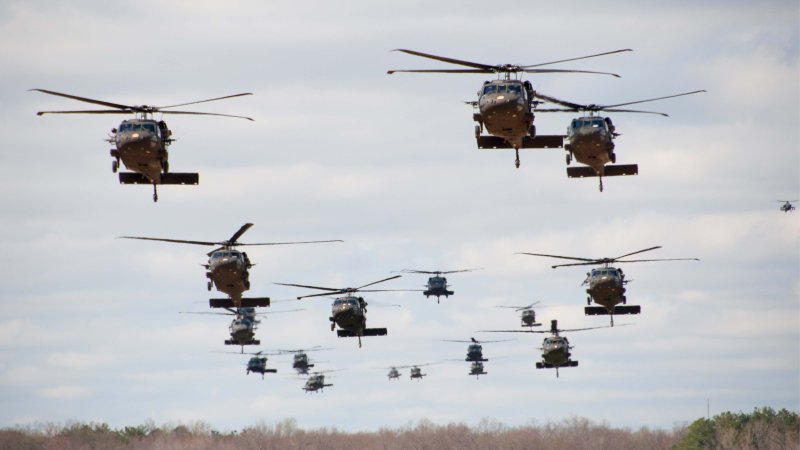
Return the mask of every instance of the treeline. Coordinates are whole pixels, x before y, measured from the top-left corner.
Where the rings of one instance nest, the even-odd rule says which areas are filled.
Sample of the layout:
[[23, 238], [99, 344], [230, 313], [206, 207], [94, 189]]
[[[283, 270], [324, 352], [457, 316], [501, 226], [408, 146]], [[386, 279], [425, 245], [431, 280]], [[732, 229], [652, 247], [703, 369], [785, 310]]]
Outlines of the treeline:
[[583, 418], [570, 418], [558, 423], [512, 427], [485, 418], [474, 428], [463, 424], [436, 425], [426, 420], [396, 429], [383, 428], [374, 432], [344, 432], [328, 428], [305, 430], [299, 428], [292, 418], [273, 424], [262, 424], [231, 432], [218, 432], [203, 422], [174, 426], [157, 426], [151, 422], [138, 426], [113, 429], [102, 423], [74, 423], [65, 425], [43, 424], [21, 428], [0, 428], [0, 450], [78, 450], [91, 449], [116, 450], [207, 449], [224, 450], [301, 449], [305, 450], [400, 449], [530, 449], [571, 450], [575, 449], [610, 450], [626, 450], [763, 449], [800, 449], [800, 416], [796, 412], [757, 407], [752, 413], [722, 413], [710, 419], [701, 418], [688, 425], [679, 425], [670, 430], [654, 430], [644, 427], [636, 430], [615, 428]]

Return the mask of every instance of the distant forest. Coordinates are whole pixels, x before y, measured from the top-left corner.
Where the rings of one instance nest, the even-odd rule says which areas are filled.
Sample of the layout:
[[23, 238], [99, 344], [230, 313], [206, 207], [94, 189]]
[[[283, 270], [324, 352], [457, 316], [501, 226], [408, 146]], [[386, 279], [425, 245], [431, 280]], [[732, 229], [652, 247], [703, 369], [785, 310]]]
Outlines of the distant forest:
[[558, 423], [512, 427], [485, 418], [474, 428], [463, 424], [436, 425], [426, 420], [398, 429], [383, 429], [373, 432], [345, 432], [327, 428], [304, 430], [297, 427], [295, 420], [289, 419], [271, 425], [261, 424], [232, 432], [218, 432], [203, 422], [174, 426], [157, 426], [151, 423], [115, 429], [101, 423], [74, 423], [65, 425], [43, 424], [21, 428], [0, 428], [0, 450], [31, 450], [40, 449], [76, 450], [80, 449], [127, 450], [151, 449], [248, 450], [276, 449], [329, 450], [377, 449], [384, 450], [431, 449], [468, 449], [628, 450], [761, 449], [794, 450], [800, 448], [800, 417], [797, 412], [767, 408], [757, 408], [750, 413], [722, 413], [710, 419], [700, 418], [687, 425], [677, 425], [672, 430], [618, 429], [583, 418], [570, 418]]

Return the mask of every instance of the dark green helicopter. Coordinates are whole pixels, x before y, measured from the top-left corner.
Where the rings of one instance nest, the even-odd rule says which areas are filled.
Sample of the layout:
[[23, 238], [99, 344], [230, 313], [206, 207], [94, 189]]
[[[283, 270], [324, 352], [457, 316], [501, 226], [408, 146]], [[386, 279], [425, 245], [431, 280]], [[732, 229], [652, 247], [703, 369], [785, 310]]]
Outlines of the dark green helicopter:
[[381, 369], [388, 369], [389, 371], [387, 377], [390, 381], [399, 379], [402, 374], [399, 369], [410, 368], [410, 379], [413, 380], [415, 379], [419, 381], [428, 374], [423, 373], [421, 367], [428, 366], [435, 363], [426, 363], [424, 364], [420, 364], [397, 366], [391, 366]]
[[328, 373], [337, 371], [339, 370], [326, 370], [322, 371], [318, 371], [311, 374], [307, 379], [302, 389], [307, 392], [318, 392], [324, 390], [325, 387], [330, 387], [334, 385], [332, 384], [325, 383], [325, 373]]
[[[277, 373], [277, 369], [271, 368], [267, 368], [267, 362], [268, 360], [267, 355], [274, 355], [274, 354], [261, 351], [256, 352], [249, 352], [244, 354], [253, 355], [248, 361], [246, 367], [246, 374], [248, 375], [252, 372], [261, 374], [263, 380], [266, 373]], [[228, 354], [232, 352], [224, 352]]]
[[479, 361], [472, 361], [470, 366], [470, 370], [469, 375], [471, 376], [475, 375], [478, 380], [480, 375], [486, 375], [489, 373], [485, 371], [483, 362]]
[[210, 299], [210, 307], [215, 308], [250, 306], [251, 307], [262, 307], [269, 306], [271, 300], [267, 297], [251, 298], [242, 298], [243, 293], [250, 289], [249, 270], [253, 265], [245, 252], [238, 251], [235, 247], [244, 246], [262, 246], [285, 245], [319, 243], [344, 242], [339, 240], [280, 242], [264, 243], [242, 243], [237, 240], [254, 224], [246, 223], [226, 241], [202, 241], [128, 236], [124, 236], [120, 238], [210, 246], [219, 246], [214, 250], [208, 253], [209, 259], [208, 264], [203, 266], [207, 268], [206, 276], [208, 280], [207, 287], [209, 291], [215, 286], [217, 290], [228, 295], [229, 299]]
[[445, 339], [439, 340], [446, 342], [469, 343], [466, 355], [465, 361], [470, 362], [486, 362], [489, 360], [484, 357], [482, 352], [483, 348], [481, 344], [485, 343], [504, 342], [511, 340], [489, 340], [479, 341], [472, 337], [471, 337], [469, 341], [463, 340], [451, 340]]
[[402, 272], [406, 273], [425, 274], [434, 275], [429, 277], [423, 293], [426, 297], [432, 296], [436, 296], [438, 304], [441, 296], [445, 296], [447, 299], [450, 295], [454, 295], [454, 291], [448, 290], [447, 278], [443, 277], [442, 275], [454, 273], [467, 272], [482, 270], [481, 268], [474, 268], [472, 269], [463, 269], [444, 271], [430, 271], [407, 269], [403, 269]]
[[518, 312], [520, 312], [521, 326], [524, 327], [530, 327], [541, 326], [541, 323], [536, 323], [536, 313], [532, 307], [540, 303], [538, 301], [526, 306], [496, 306], [499, 308], [508, 308], [513, 309]]
[[537, 108], [536, 112], [567, 112], [584, 113], [588, 111], [588, 115], [573, 119], [567, 129], [567, 143], [563, 146], [567, 152], [566, 163], [570, 164], [573, 158], [578, 162], [589, 167], [567, 167], [568, 178], [599, 177], [599, 191], [603, 191], [603, 176], [634, 175], [638, 174], [638, 165], [634, 164], [622, 165], [606, 165], [616, 163], [615, 145], [614, 140], [620, 135], [609, 117], [603, 117], [595, 114], [602, 111], [615, 112], [657, 114], [667, 117], [666, 113], [625, 109], [619, 109], [619, 107], [705, 92], [705, 89], [690, 92], [643, 100], [607, 105], [597, 105], [593, 104], [583, 105], [561, 100], [539, 93], [535, 94], [537, 98], [566, 107], [562, 109]]
[[[396, 49], [395, 51], [456, 65], [468, 67], [468, 69], [460, 69], [388, 70], [388, 74], [403, 72], [407, 73], [496, 74], [498, 79], [484, 82], [477, 101], [466, 102], [479, 110], [472, 117], [476, 121], [475, 132], [478, 148], [485, 149], [514, 148], [516, 154], [515, 167], [520, 165], [519, 148], [557, 148], [563, 146], [563, 136], [559, 135], [546, 136], [536, 134], [536, 128], [534, 124], [534, 109], [537, 104], [535, 92], [531, 83], [518, 78], [521, 73], [582, 73], [620, 76], [611, 73], [574, 70], [537, 68], [542, 66], [629, 51], [630, 49], [619, 50], [580, 57], [529, 65], [501, 64], [495, 65], [478, 63], [445, 57], [404, 49]], [[481, 135], [484, 129], [489, 132], [488, 136]]]
[[551, 333], [553, 336], [545, 337], [542, 346], [542, 362], [536, 362], [536, 369], [552, 368], [556, 369], [557, 379], [559, 376], [559, 368], [564, 367], [578, 367], [578, 361], [570, 359], [572, 355], [570, 350], [574, 347], [569, 345], [569, 340], [564, 336], [559, 333], [580, 331], [603, 328], [611, 328], [609, 326], [569, 329], [558, 329], [557, 324], [557, 320], [551, 320], [551, 330], [487, 330], [481, 332], [522, 333]]
[[[585, 315], [609, 315], [611, 326], [615, 325], [613, 315], [639, 314], [641, 310], [640, 305], [627, 305], [626, 290], [625, 285], [631, 281], [626, 279], [622, 269], [611, 267], [610, 264], [619, 263], [651, 262], [658, 261], [680, 261], [687, 260], [700, 261], [696, 258], [679, 258], [635, 260], [626, 260], [622, 259], [633, 255], [661, 248], [661, 246], [653, 247], [633, 252], [614, 258], [603, 258], [595, 259], [523, 252], [518, 254], [580, 261], [582, 262], [556, 265], [551, 268], [571, 266], [591, 265], [602, 264], [602, 267], [591, 269], [582, 285], [587, 285], [586, 293], [588, 294]], [[602, 306], [591, 306], [592, 301]]]
[[363, 297], [352, 295], [358, 292], [375, 292], [404, 291], [408, 290], [387, 290], [363, 289], [367, 287], [401, 277], [401, 274], [353, 288], [333, 288], [287, 283], [274, 283], [280, 285], [328, 291], [324, 293], [298, 296], [298, 300], [306, 298], [329, 296], [345, 295], [334, 299], [330, 319], [332, 332], [337, 324], [341, 329], [337, 331], [338, 337], [357, 337], [359, 349], [362, 345], [361, 336], [385, 336], [389, 331], [385, 328], [366, 328], [367, 303]]
[[320, 346], [316, 346], [308, 349], [301, 349], [293, 350], [279, 349], [277, 354], [293, 354], [293, 359], [292, 368], [297, 371], [297, 374], [308, 375], [309, 369], [315, 367], [315, 364], [311, 363], [307, 353], [313, 351], [329, 350], [333, 348], [323, 348]]
[[135, 118], [131, 120], [124, 120], [118, 127], [111, 130], [111, 135], [106, 141], [116, 146], [110, 152], [112, 159], [112, 172], [117, 173], [121, 161], [130, 172], [119, 172], [119, 180], [121, 184], [153, 184], [153, 202], [158, 201], [157, 186], [161, 184], [196, 185], [200, 182], [198, 173], [177, 173], [169, 171], [168, 153], [167, 148], [173, 142], [172, 133], [163, 120], [156, 121], [153, 117], [154, 113], [167, 114], [201, 115], [229, 117], [246, 119], [252, 121], [249, 117], [212, 113], [184, 111], [172, 111], [167, 109], [243, 96], [252, 95], [252, 93], [243, 93], [210, 99], [166, 106], [124, 105], [41, 89], [30, 90], [107, 107], [113, 109], [65, 111], [39, 111], [36, 115], [53, 114], [134, 114]]

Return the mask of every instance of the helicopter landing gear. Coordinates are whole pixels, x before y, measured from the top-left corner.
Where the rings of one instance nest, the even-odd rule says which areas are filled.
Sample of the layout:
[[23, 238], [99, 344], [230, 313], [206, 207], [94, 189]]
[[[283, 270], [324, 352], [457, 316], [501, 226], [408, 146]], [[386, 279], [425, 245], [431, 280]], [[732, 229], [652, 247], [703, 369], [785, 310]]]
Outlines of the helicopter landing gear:
[[536, 126], [533, 124], [531, 124], [529, 128], [529, 132], [528, 133], [531, 138], [534, 138], [536, 135]]
[[566, 158], [566, 164], [569, 165], [570, 165], [572, 160], [572, 156], [571, 153], [567, 153]]
[[481, 126], [479, 125], [475, 125], [475, 137], [476, 139], [480, 137], [481, 135]]
[[622, 301], [623, 305], [625, 305], [627, 300], [625, 296], [622, 296]]
[[156, 202], [158, 201], [157, 186], [156, 184], [153, 184], [153, 201]]
[[168, 173], [169, 171], [169, 162], [167, 161], [162, 161], [161, 165], [164, 173]]
[[516, 156], [515, 161], [515, 167], [518, 168], [520, 167], [520, 161], [518, 148], [515, 148], [515, 152]]
[[212, 289], [212, 285], [213, 287], [212, 281], [208, 281], [207, 283], [207, 287], [208, 291], [211, 291]]
[[116, 174], [119, 168], [119, 161], [117, 160], [112, 160], [112, 172]]
[[600, 176], [599, 179], [599, 192], [603, 192], [603, 185], [602, 176]]
[[611, 163], [616, 163], [616, 154], [612, 151], [609, 156], [610, 156], [610, 159]]
[[591, 306], [591, 297], [587, 297], [587, 305]]

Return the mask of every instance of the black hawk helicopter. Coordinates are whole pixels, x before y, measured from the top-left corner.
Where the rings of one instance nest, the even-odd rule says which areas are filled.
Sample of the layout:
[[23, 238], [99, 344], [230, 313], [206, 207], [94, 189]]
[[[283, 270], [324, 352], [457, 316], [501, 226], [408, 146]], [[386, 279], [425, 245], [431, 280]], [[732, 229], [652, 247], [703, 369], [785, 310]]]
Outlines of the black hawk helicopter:
[[800, 200], [778, 200], [778, 202], [784, 203], [780, 206], [779, 210], [784, 212], [787, 213], [792, 211], [796, 209], [794, 205], [792, 205], [792, 202], [796, 202]]
[[441, 275], [454, 273], [467, 272], [482, 270], [481, 268], [475, 268], [473, 269], [462, 269], [446, 271], [428, 271], [408, 269], [403, 269], [402, 273], [428, 274], [433, 276], [429, 277], [423, 293], [427, 298], [430, 296], [436, 296], [438, 304], [441, 296], [445, 296], [447, 299], [450, 295], [454, 295], [454, 291], [448, 290], [447, 279]]
[[476, 376], [476, 379], [479, 379], [479, 376], [488, 374], [489, 373], [484, 370], [484, 364], [480, 361], [473, 361], [470, 366], [470, 370], [469, 375], [472, 376], [472, 375]]
[[591, 265], [602, 264], [602, 268], [592, 268], [581, 285], [587, 285], [587, 305], [591, 305], [592, 301], [602, 306], [586, 306], [585, 315], [610, 315], [610, 324], [614, 325], [613, 315], [637, 314], [641, 313], [641, 307], [637, 305], [620, 306], [619, 304], [626, 305], [627, 301], [625, 294], [626, 290], [625, 285], [630, 281], [626, 279], [622, 269], [611, 267], [610, 264], [621, 263], [664, 261], [700, 260], [696, 258], [651, 259], [641, 260], [622, 260], [622, 258], [661, 248], [661, 246], [656, 246], [612, 258], [604, 258], [594, 259], [524, 252], [518, 254], [582, 261], [577, 263], [555, 265], [551, 268], [570, 266]]
[[293, 354], [293, 359], [292, 368], [299, 374], [304, 375], [308, 375], [309, 369], [316, 366], [311, 362], [306, 352], [325, 350], [331, 349], [330, 347], [326, 348], [322, 348], [321, 346], [316, 346], [308, 349], [287, 350], [283, 349], [277, 350], [278, 354]]
[[[575, 70], [536, 68], [542, 66], [629, 51], [632, 49], [619, 50], [580, 57], [529, 65], [520, 65], [508, 64], [494, 65], [471, 62], [404, 49], [396, 49], [396, 51], [457, 65], [469, 67], [469, 69], [419, 70], [388, 70], [389, 75], [397, 72], [426, 73], [466, 73], [497, 74], [498, 79], [484, 82], [477, 101], [466, 102], [479, 110], [472, 116], [476, 123], [475, 132], [478, 148], [483, 149], [514, 148], [516, 155], [515, 166], [520, 166], [519, 148], [557, 148], [563, 146], [563, 135], [537, 135], [534, 120], [534, 109], [537, 103], [535, 99], [536, 94], [530, 82], [519, 79], [521, 73], [584, 73], [620, 76], [612, 73]], [[484, 129], [489, 132], [488, 136], [481, 135]]]
[[361, 336], [385, 336], [388, 332], [386, 328], [366, 328], [367, 303], [363, 297], [352, 295], [358, 292], [374, 292], [403, 291], [407, 290], [377, 290], [373, 289], [367, 290], [363, 288], [401, 277], [401, 275], [397, 275], [354, 288], [332, 288], [286, 283], [274, 283], [280, 285], [328, 291], [320, 294], [314, 294], [296, 297], [298, 300], [315, 297], [346, 295], [335, 299], [332, 305], [332, 312], [329, 318], [332, 332], [337, 324], [341, 329], [337, 331], [338, 337], [357, 337], [359, 349], [362, 345]]
[[537, 108], [536, 112], [572, 112], [581, 113], [588, 112], [588, 115], [573, 119], [567, 128], [566, 143], [563, 148], [567, 151], [566, 164], [570, 164], [573, 158], [578, 162], [589, 167], [567, 167], [567, 174], [568, 178], [599, 177], [599, 191], [603, 191], [603, 176], [634, 175], [638, 174], [638, 165], [634, 164], [622, 165], [606, 165], [616, 163], [615, 145], [614, 140], [619, 135], [610, 118], [596, 115], [599, 111], [656, 114], [668, 117], [666, 113], [625, 109], [619, 109], [619, 107], [705, 92], [705, 89], [690, 92], [649, 99], [609, 105], [583, 105], [561, 100], [539, 93], [534, 93], [537, 98], [566, 107], [565, 109], [557, 109]]
[[307, 392], [318, 392], [324, 390], [325, 387], [330, 387], [334, 385], [325, 383], [325, 373], [333, 372], [337, 370], [327, 370], [325, 371], [320, 371], [312, 373], [307, 379], [305, 384], [302, 389]]
[[520, 312], [521, 326], [524, 327], [529, 327], [541, 326], [541, 323], [536, 323], [536, 315], [533, 307], [541, 302], [538, 301], [526, 306], [496, 306], [499, 308], [508, 308], [513, 309], [518, 312]]
[[153, 184], [153, 202], [158, 201], [157, 186], [163, 184], [195, 185], [199, 183], [199, 173], [181, 173], [169, 172], [168, 147], [174, 140], [171, 132], [163, 120], [156, 121], [152, 115], [156, 113], [167, 114], [204, 115], [240, 118], [254, 121], [248, 117], [214, 113], [183, 111], [172, 111], [166, 109], [249, 95], [253, 93], [243, 93], [210, 99], [166, 106], [154, 106], [142, 105], [136, 106], [124, 105], [41, 89], [30, 90], [112, 108], [103, 110], [51, 111], [39, 111], [36, 115], [53, 114], [134, 114], [135, 118], [131, 120], [124, 120], [118, 127], [111, 130], [111, 135], [106, 141], [116, 146], [110, 152], [112, 159], [112, 172], [117, 173], [121, 161], [130, 172], [119, 172], [119, 180], [121, 184]]
[[[223, 315], [231, 315], [235, 317], [229, 327], [231, 339], [225, 340], [225, 345], [238, 345], [242, 346], [241, 354], [245, 345], [259, 345], [261, 341], [254, 339], [255, 330], [261, 322], [257, 316], [266, 316], [268, 313], [257, 313], [255, 307], [240, 307], [235, 309], [225, 307], [230, 312], [179, 312], [182, 314], [200, 314]], [[305, 309], [296, 309], [276, 311], [272, 311], [268, 314], [284, 313], [300, 311]]]
[[557, 379], [559, 376], [559, 368], [564, 367], [578, 367], [578, 361], [572, 360], [570, 351], [573, 347], [569, 345], [569, 340], [564, 336], [559, 333], [580, 331], [603, 328], [610, 328], [610, 326], [595, 327], [571, 329], [558, 329], [557, 324], [557, 320], [551, 320], [551, 330], [487, 330], [481, 332], [546, 333], [551, 333], [552, 336], [544, 338], [542, 346], [542, 362], [536, 362], [536, 369], [552, 368], [556, 369]]
[[479, 341], [472, 337], [471, 337], [469, 341], [463, 340], [440, 340], [443, 341], [448, 342], [469, 343], [466, 356], [465, 361], [470, 362], [486, 362], [489, 360], [484, 357], [482, 351], [482, 345], [480, 344], [486, 343], [505, 342], [511, 340], [501, 340]]
[[231, 353], [239, 355], [242, 354], [253, 355], [248, 361], [246, 367], [246, 374], [248, 375], [252, 372], [261, 374], [263, 380], [266, 373], [277, 373], [277, 369], [266, 367], [268, 359], [267, 356], [273, 356], [276, 354], [263, 351], [259, 351], [257, 352], [238, 353], [228, 352], [221, 352], [224, 353]]
[[242, 243], [237, 240], [254, 224], [246, 223], [235, 233], [228, 240], [216, 242], [128, 236], [122, 236], [119, 238], [167, 242], [220, 247], [207, 254], [209, 258], [209, 263], [203, 266], [207, 269], [206, 276], [208, 280], [207, 287], [209, 291], [215, 286], [217, 290], [228, 295], [229, 299], [210, 299], [210, 308], [226, 308], [247, 306], [252, 307], [265, 307], [270, 305], [270, 299], [266, 297], [254, 298], [242, 298], [243, 292], [250, 289], [249, 270], [253, 265], [245, 252], [237, 251], [236, 246], [257, 246], [282, 245], [339, 242], [344, 242], [340, 240], [308, 241], [264, 243]]
[[422, 373], [422, 367], [434, 364], [432, 363], [426, 363], [424, 364], [419, 364], [399, 366], [392, 366], [384, 368], [389, 370], [387, 377], [390, 381], [399, 379], [402, 374], [399, 370], [400, 369], [410, 368], [410, 379], [412, 380], [417, 379], [418, 381], [428, 374]]

